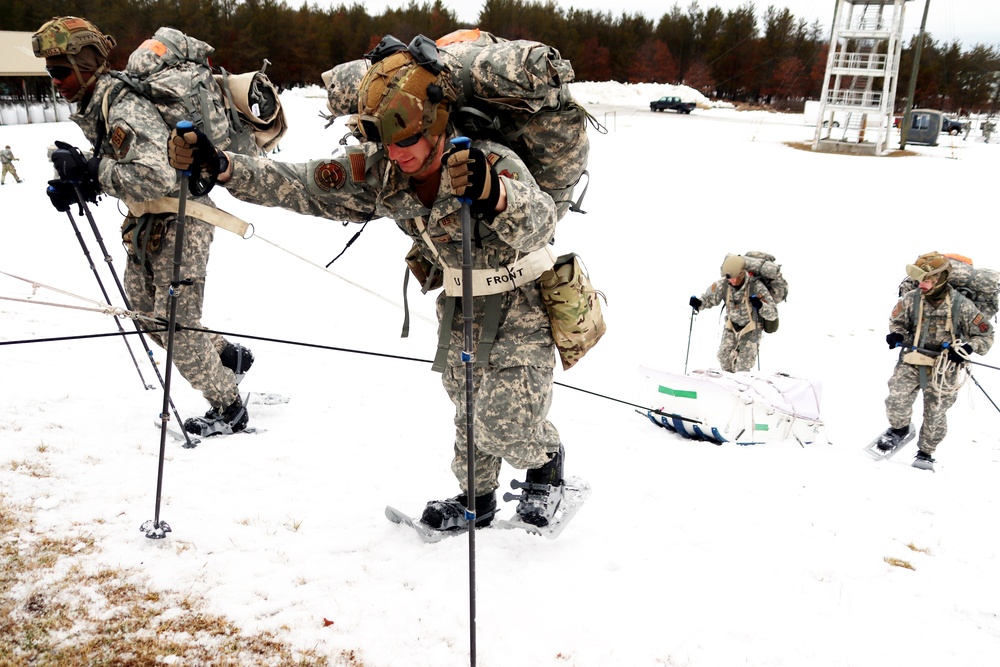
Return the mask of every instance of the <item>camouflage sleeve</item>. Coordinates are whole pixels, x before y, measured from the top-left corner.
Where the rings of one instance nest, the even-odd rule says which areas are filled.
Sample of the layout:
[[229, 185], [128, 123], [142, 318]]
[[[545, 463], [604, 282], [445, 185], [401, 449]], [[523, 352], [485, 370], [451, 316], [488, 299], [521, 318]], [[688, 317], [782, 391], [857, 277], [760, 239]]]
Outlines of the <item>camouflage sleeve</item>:
[[961, 329], [966, 335], [966, 340], [977, 354], [984, 355], [991, 349], [994, 341], [994, 329], [987, 318], [982, 314], [972, 301], [963, 298], [960, 308]]
[[225, 185], [229, 192], [241, 200], [265, 206], [282, 208], [305, 214], [339, 220], [363, 222], [372, 217], [381, 183], [381, 169], [368, 169], [360, 182], [351, 177], [351, 159], [346, 155], [326, 160], [318, 160], [295, 164], [229, 153], [233, 166], [232, 177]]
[[756, 295], [761, 299], [762, 303], [760, 310], [760, 315], [764, 320], [771, 321], [778, 319], [779, 314], [773, 298], [770, 292], [764, 283], [759, 278], [753, 278], [754, 282], [751, 286], [751, 295]]
[[152, 102], [132, 92], [125, 92], [114, 101], [108, 113], [107, 132], [103, 147], [103, 153], [98, 172], [98, 179], [105, 192], [126, 202], [138, 202], [150, 200], [179, 192], [176, 172], [167, 161], [168, 128]]
[[703, 304], [701, 309], [706, 309], [711, 308], [721, 303], [725, 296], [726, 291], [725, 289], [727, 284], [725, 279], [720, 279], [709, 287], [701, 297]]
[[503, 182], [507, 195], [507, 208], [498, 214], [492, 222], [487, 223], [504, 243], [519, 251], [528, 252], [544, 247], [554, 235], [557, 219], [556, 207], [551, 197], [540, 189], [524, 164], [517, 156], [507, 149], [491, 142], [476, 142], [476, 147], [499, 158], [492, 163], [492, 167]]
[[907, 293], [910, 294], [909, 299], [906, 295], [899, 299], [890, 316], [889, 327], [890, 333], [897, 333], [902, 335], [905, 341], [912, 342], [913, 338], [912, 307], [913, 299], [911, 293]]

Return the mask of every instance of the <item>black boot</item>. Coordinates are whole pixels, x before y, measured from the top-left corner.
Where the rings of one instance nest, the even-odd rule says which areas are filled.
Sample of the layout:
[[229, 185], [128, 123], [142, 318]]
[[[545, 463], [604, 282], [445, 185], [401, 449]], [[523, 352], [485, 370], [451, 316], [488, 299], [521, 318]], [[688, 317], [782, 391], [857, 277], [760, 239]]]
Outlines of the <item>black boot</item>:
[[[428, 502], [421, 517], [421, 522], [436, 530], [446, 531], [464, 528], [468, 523], [465, 517], [467, 498], [466, 493], [448, 499]], [[481, 528], [489, 525], [496, 513], [496, 497], [494, 491], [475, 497], [476, 527]]]
[[254, 358], [250, 350], [236, 343], [228, 342], [226, 346], [220, 355], [222, 365], [234, 372], [237, 384], [241, 382], [245, 374], [253, 364]]
[[912, 464], [912, 466], [917, 468], [934, 471], [934, 466], [935, 460], [931, 455], [919, 449]]
[[238, 395], [235, 401], [220, 412], [214, 408], [210, 409], [203, 417], [188, 418], [184, 423], [184, 428], [187, 432], [204, 437], [222, 434], [227, 435], [244, 431], [248, 423], [248, 414], [240, 397]]
[[561, 444], [559, 449], [548, 462], [536, 469], [529, 469], [526, 474], [526, 485], [516, 511], [521, 520], [527, 523], [538, 526], [547, 526], [553, 518], [563, 498], [564, 478], [563, 474], [564, 460], [564, 449]]

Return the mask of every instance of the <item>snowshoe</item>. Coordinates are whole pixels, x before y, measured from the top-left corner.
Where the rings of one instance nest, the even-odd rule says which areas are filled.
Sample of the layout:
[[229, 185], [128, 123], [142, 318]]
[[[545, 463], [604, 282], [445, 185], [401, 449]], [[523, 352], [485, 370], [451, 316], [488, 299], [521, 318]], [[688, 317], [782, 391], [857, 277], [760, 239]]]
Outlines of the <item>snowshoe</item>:
[[237, 397], [235, 401], [220, 412], [214, 408], [210, 409], [203, 417], [188, 418], [184, 423], [184, 429], [189, 433], [204, 437], [219, 435], [229, 435], [243, 431], [248, 425], [248, 414], [240, 397]]
[[899, 429], [889, 428], [866, 447], [867, 452], [874, 458], [880, 460], [890, 458], [915, 437], [917, 431], [911, 422], [908, 426]]

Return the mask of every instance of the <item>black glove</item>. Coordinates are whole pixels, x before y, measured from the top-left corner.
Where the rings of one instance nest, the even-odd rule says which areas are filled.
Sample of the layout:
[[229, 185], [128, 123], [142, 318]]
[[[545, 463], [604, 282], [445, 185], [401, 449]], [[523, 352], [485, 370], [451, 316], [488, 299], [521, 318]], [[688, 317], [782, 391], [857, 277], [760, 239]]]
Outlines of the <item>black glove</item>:
[[695, 296], [690, 297], [689, 305], [696, 311], [699, 311], [703, 304], [702, 300]]
[[904, 338], [902, 334], [897, 333], [893, 332], [886, 336], [886, 341], [890, 349], [894, 349], [902, 345]]
[[218, 181], [219, 174], [228, 169], [229, 161], [224, 152], [218, 150], [204, 133], [195, 127], [171, 130], [168, 145], [168, 161], [173, 168], [190, 174], [189, 191], [196, 196], [206, 195]]
[[77, 201], [76, 193], [71, 183], [61, 180], [49, 180], [46, 192], [54, 208], [60, 212], [65, 212], [70, 210], [70, 206]]
[[96, 203], [101, 189], [97, 176], [101, 157], [94, 156], [88, 160], [78, 148], [62, 141], [55, 141], [57, 149], [52, 154], [51, 159], [56, 170], [64, 181], [79, 185], [83, 197], [85, 201]]
[[[973, 353], [973, 349], [970, 343], [965, 343], [960, 345], [950, 345], [946, 348], [948, 357], [950, 361], [956, 364], [960, 364], [964, 363], [968, 360], [967, 357]], [[958, 351], [960, 348], [965, 354], [965, 356], [960, 355]]]
[[499, 177], [489, 164], [484, 153], [476, 148], [467, 148], [454, 147], [442, 158], [448, 169], [454, 194], [471, 200], [471, 210], [492, 217], [496, 215], [496, 208], [500, 195]]
[[756, 310], [759, 310], [762, 306], [762, 301], [759, 296], [755, 295], [751, 295], [749, 298], [750, 305]]

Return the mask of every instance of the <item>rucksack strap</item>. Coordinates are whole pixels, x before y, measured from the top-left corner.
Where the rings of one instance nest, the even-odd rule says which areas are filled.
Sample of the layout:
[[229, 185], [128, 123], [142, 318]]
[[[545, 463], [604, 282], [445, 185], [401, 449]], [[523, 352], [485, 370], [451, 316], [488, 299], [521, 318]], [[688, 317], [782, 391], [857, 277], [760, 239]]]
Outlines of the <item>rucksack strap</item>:
[[[503, 294], [495, 294], [485, 297], [485, 310], [480, 332], [474, 363], [477, 367], [488, 365], [491, 352], [496, 340], [500, 324], [503, 299]], [[451, 345], [451, 331], [460, 297], [446, 297], [440, 323], [437, 350], [432, 367], [432, 371], [443, 372], [447, 366], [448, 352]]]

